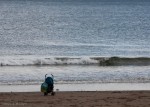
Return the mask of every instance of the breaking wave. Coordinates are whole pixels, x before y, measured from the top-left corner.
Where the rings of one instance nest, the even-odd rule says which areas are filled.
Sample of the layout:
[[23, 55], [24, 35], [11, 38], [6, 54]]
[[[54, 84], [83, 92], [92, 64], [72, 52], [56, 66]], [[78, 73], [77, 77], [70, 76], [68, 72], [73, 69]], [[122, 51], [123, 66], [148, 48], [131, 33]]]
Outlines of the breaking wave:
[[59, 65], [91, 65], [108, 66], [127, 66], [129, 65], [146, 66], [150, 65], [150, 58], [146, 57], [126, 58], [128, 57], [44, 57], [46, 58], [41, 57], [27, 58], [29, 57], [22, 58], [24, 57], [14, 57], [8, 58], [9, 57], [5, 58], [0, 58], [0, 66], [42, 66]]

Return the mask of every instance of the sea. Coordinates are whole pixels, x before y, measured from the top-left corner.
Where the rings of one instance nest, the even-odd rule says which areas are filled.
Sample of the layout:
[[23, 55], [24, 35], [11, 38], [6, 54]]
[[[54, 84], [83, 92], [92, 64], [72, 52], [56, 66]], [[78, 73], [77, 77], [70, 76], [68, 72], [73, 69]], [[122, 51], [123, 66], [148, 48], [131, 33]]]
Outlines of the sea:
[[150, 10], [150, 0], [0, 0], [0, 88], [0, 92], [9, 91], [40, 91], [40, 85], [45, 81], [45, 74], [54, 75], [54, 79], [55, 89], [65, 91], [73, 91], [71, 90], [79, 91], [86, 90], [84, 91], [107, 90], [150, 90]]

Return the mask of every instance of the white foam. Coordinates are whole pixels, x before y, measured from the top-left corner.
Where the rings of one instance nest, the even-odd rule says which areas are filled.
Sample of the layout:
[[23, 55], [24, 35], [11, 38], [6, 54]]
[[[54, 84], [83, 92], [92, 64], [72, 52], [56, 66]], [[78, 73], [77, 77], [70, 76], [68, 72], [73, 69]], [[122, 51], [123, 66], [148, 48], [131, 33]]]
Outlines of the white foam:
[[131, 66], [107, 67], [97, 66], [93, 65], [95, 66], [23, 66], [25, 67], [20, 66], [14, 67], [15, 66], [4, 67], [0, 67], [0, 85], [31, 85], [40, 84], [44, 81], [45, 77], [45, 74], [53, 74], [54, 76], [55, 85], [56, 84], [83, 84], [106, 83], [149, 83], [150, 81], [150, 66], [141, 66], [143, 67], [137, 66]]
[[92, 59], [89, 57], [79, 57], [81, 58], [77, 57], [75, 58], [71, 57], [73, 58], [67, 57], [26, 57], [22, 56], [24, 57], [7, 57], [3, 58], [3, 57], [0, 58], [0, 62], [1, 66], [20, 66], [35, 65], [83, 65], [96, 64], [100, 63], [96, 60]]

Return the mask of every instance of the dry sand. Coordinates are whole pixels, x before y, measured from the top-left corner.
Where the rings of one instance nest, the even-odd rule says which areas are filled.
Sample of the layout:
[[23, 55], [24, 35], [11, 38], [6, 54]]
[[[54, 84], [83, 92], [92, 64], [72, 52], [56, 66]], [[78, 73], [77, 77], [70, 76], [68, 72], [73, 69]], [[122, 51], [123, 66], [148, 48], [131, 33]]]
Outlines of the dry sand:
[[94, 92], [57, 92], [55, 96], [47, 95], [49, 96], [43, 96], [43, 94], [39, 92], [35, 92], [21, 93], [17, 92], [17, 93], [14, 92], [10, 93], [0, 93], [0, 107], [150, 107], [150, 91], [111, 91], [107, 92], [101, 91], [96, 91]]

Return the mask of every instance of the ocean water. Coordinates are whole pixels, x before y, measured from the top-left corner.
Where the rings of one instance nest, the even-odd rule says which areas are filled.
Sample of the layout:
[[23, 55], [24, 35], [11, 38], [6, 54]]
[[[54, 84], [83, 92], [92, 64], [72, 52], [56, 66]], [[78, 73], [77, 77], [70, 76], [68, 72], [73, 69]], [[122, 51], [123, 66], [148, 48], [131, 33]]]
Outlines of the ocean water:
[[150, 31], [150, 6], [149, 8], [150, 2], [130, 2], [130, 0], [126, 0], [129, 2], [124, 2], [117, 0], [121, 2], [113, 2], [113, 0], [107, 0], [108, 2], [97, 1], [84, 0], [76, 2], [73, 0], [68, 1], [64, 0], [62, 2], [58, 0], [54, 2], [56, 0], [46, 0], [42, 1], [38, 0], [0, 0], [0, 5], [0, 56], [30, 55], [49, 56], [133, 56], [143, 56], [150, 57], [150, 35], [149, 37]]
[[150, 2], [147, 0], [1, 0], [0, 3], [0, 72], [0, 85], [28, 85], [41, 84], [44, 80], [44, 74], [54, 74], [56, 84], [72, 84], [117, 83], [150, 83], [150, 10]]

